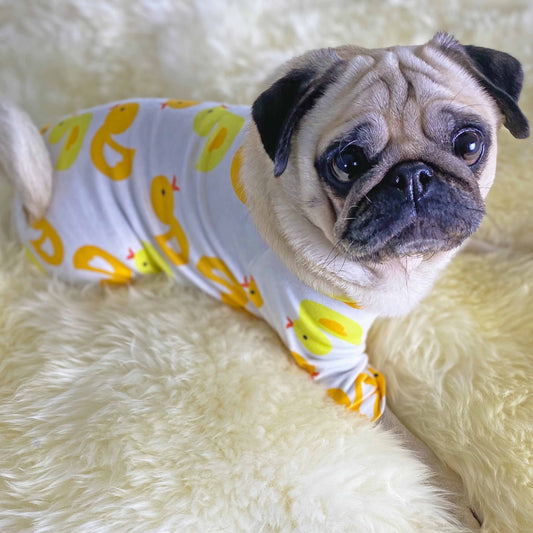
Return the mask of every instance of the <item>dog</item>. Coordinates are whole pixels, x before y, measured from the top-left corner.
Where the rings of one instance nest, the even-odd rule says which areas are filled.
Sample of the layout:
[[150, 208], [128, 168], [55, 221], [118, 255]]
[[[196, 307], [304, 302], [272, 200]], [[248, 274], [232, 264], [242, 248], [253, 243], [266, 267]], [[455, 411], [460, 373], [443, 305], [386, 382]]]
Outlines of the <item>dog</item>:
[[470, 511], [459, 480], [401, 425], [385, 404], [385, 378], [369, 365], [365, 350], [366, 334], [376, 316], [398, 316], [408, 312], [428, 293], [439, 273], [478, 228], [485, 212], [484, 200], [495, 178], [497, 132], [502, 123], [516, 139], [529, 136], [528, 121], [517, 105], [524, 76], [519, 62], [508, 54], [490, 49], [463, 45], [446, 33], [438, 33], [427, 44], [370, 50], [353, 46], [314, 50], [292, 60], [278, 69], [251, 107], [177, 100], [135, 99], [89, 109], [67, 118], [40, 134], [25, 113], [6, 102], [0, 108], [0, 163], [17, 190], [13, 220], [30, 257], [41, 269], [70, 281], [125, 283], [142, 274], [165, 272], [180, 281], [191, 282], [220, 300], [265, 319], [277, 331], [298, 364], [339, 403], [401, 434], [418, 455], [436, 471], [441, 485], [455, 493], [458, 518], [472, 528], [480, 522]]

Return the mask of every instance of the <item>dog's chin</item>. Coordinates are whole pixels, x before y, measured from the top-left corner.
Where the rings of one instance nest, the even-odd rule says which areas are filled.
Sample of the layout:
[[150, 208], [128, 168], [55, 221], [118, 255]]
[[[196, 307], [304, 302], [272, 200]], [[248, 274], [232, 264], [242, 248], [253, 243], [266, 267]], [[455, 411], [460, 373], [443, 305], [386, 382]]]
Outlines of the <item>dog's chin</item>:
[[444, 233], [433, 228], [424, 228], [416, 221], [409, 224], [393, 235], [387, 232], [384, 236], [374, 235], [370, 243], [353, 242], [349, 239], [342, 239], [342, 244], [345, 256], [352, 261], [369, 264], [384, 263], [393, 260], [409, 257], [417, 257], [423, 260], [428, 260], [436, 256], [459, 248], [462, 244], [473, 232], [459, 233]]

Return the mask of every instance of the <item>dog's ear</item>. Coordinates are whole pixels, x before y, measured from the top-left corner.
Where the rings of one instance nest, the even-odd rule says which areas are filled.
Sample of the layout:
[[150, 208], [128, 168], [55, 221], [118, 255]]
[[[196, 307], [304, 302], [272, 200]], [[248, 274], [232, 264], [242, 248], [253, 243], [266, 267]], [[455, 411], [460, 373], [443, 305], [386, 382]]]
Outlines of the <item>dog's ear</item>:
[[265, 150], [274, 163], [274, 176], [279, 177], [286, 168], [290, 152], [291, 139], [294, 132], [303, 116], [314, 106], [316, 102], [324, 93], [328, 85], [335, 81], [344, 69], [345, 61], [341, 60], [332, 49], [323, 49], [315, 52], [306, 65], [294, 68], [277, 81], [257, 98], [252, 107], [252, 116], [257, 128]]
[[444, 49], [471, 74], [496, 102], [504, 116], [505, 120], [504, 125], [515, 138], [527, 138], [529, 134], [529, 124], [527, 119], [519, 108], [518, 104], [523, 82], [523, 72], [520, 62], [509, 54], [493, 49], [469, 45], [462, 45], [449, 35], [445, 34], [437, 34], [434, 39]]
[[519, 108], [518, 102], [523, 82], [523, 72], [520, 62], [509, 54], [488, 48], [466, 45], [464, 49], [474, 66], [478, 80], [488, 93], [495, 99], [504, 115], [506, 128], [517, 138], [525, 138], [529, 136], [529, 122]]

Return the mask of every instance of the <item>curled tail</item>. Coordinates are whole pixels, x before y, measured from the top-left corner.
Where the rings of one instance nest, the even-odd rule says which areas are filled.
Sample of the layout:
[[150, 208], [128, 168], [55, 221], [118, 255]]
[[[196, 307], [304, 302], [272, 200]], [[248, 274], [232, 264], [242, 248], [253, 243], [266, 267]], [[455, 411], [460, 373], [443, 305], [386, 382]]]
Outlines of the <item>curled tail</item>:
[[43, 217], [50, 203], [52, 187], [52, 166], [47, 148], [39, 131], [26, 113], [13, 104], [4, 100], [0, 100], [0, 169], [7, 179], [13, 183], [21, 198], [30, 221], [34, 221]]

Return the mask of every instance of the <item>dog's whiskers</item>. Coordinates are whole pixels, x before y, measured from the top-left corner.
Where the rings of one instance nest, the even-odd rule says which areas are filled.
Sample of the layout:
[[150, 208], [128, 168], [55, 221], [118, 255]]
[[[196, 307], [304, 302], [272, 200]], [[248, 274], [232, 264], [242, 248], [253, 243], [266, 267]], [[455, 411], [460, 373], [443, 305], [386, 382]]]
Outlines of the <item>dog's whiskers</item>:
[[322, 263], [319, 270], [319, 274], [328, 269], [330, 265], [336, 261], [341, 252], [340, 248], [341, 242], [340, 238], [332, 247], [330, 251]]

